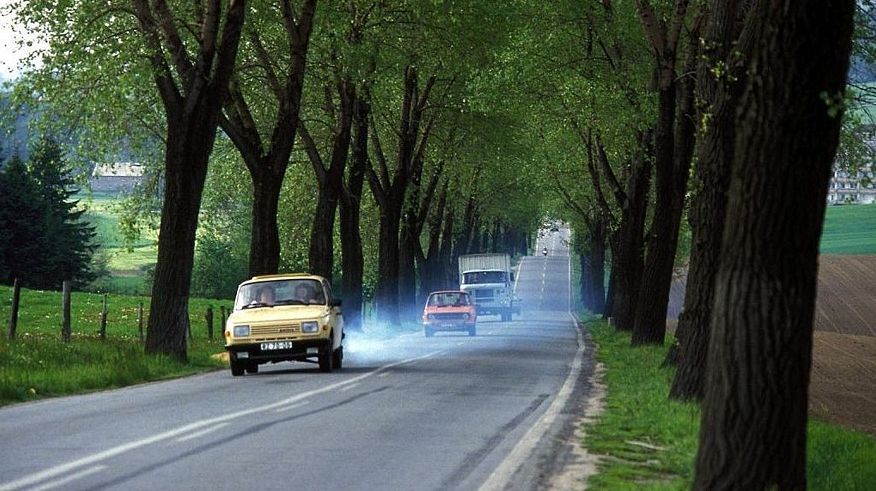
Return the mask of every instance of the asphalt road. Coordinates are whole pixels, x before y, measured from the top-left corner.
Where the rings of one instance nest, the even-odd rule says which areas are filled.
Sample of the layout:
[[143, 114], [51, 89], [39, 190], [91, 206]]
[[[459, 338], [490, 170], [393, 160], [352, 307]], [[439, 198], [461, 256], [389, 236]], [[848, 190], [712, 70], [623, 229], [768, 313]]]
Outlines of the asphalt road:
[[575, 328], [569, 310], [569, 260], [565, 243], [568, 231], [556, 233], [546, 232], [538, 247], [548, 246], [550, 255], [524, 258], [517, 277], [517, 291], [524, 303], [524, 313], [507, 324], [487, 316], [479, 321], [477, 337], [441, 332], [431, 339], [412, 333], [387, 339], [348, 336], [344, 369], [328, 374], [319, 373], [314, 364], [263, 365], [259, 374], [232, 378], [228, 371], [104, 392], [0, 408], [0, 489], [40, 489], [212, 489], [535, 489], [563, 464], [567, 450], [564, 439], [570, 433], [576, 409], [587, 391], [583, 388], [591, 363], [588, 350]]

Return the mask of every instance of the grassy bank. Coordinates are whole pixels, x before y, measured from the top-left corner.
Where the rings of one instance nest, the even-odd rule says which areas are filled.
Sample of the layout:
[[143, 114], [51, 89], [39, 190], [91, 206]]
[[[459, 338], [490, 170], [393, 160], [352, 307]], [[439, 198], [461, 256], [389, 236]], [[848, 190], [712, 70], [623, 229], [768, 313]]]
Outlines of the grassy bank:
[[[592, 489], [689, 489], [693, 478], [693, 463], [697, 447], [700, 415], [699, 406], [667, 400], [673, 370], [658, 368], [665, 355], [665, 347], [631, 348], [629, 335], [617, 331], [601, 322], [590, 322], [587, 326], [597, 346], [597, 360], [605, 365], [604, 381], [607, 387], [605, 409], [602, 415], [586, 429], [585, 446], [601, 458], [599, 473], [590, 480]], [[809, 490], [857, 490], [870, 489], [876, 478], [876, 438], [813, 420], [809, 427], [808, 458]]]
[[[108, 299], [107, 339], [103, 341], [98, 338], [102, 295], [75, 292], [71, 299], [71, 326], [73, 335], [70, 343], [63, 343], [60, 338], [60, 312], [61, 296], [59, 292], [22, 290], [16, 341], [0, 338], [0, 404], [123, 386], [195, 373], [220, 368], [225, 364], [211, 356], [223, 352], [223, 346], [219, 306], [231, 307], [231, 301], [191, 299], [189, 305], [192, 339], [189, 344], [189, 363], [182, 363], [160, 356], [146, 355], [139, 340], [137, 319], [140, 301], [144, 307], [144, 317], [148, 317], [149, 299], [145, 297], [110, 295]], [[11, 287], [0, 287], [0, 318], [5, 329], [10, 314]], [[214, 339], [208, 339], [205, 315], [208, 305], [214, 308]]]

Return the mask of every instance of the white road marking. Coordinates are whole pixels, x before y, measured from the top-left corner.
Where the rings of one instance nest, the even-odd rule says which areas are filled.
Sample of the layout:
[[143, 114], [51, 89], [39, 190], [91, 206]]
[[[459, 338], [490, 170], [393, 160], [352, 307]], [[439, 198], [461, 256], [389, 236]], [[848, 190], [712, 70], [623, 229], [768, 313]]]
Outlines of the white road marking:
[[514, 293], [516, 293], [517, 289], [517, 285], [519, 280], [526, 257], [523, 257], [518, 267], [517, 274], [515, 277], [513, 288]]
[[230, 423], [221, 423], [213, 427], [204, 429], [182, 437], [176, 439], [177, 442], [182, 442], [194, 439], [208, 434], [218, 430], [228, 425]]
[[548, 408], [520, 439], [508, 455], [479, 489], [482, 491], [500, 490], [505, 488], [515, 473], [525, 461], [529, 459], [541, 439], [555, 421], [570, 397], [581, 373], [584, 348], [583, 336], [575, 321], [574, 313], [568, 312], [576, 331], [576, 339], [578, 347], [568, 375], [562, 387]]
[[380, 374], [379, 373], [378, 378], [382, 378], [388, 376], [389, 374], [389, 372], [384, 372]]
[[361, 384], [359, 383], [354, 383], [340, 389], [339, 388], [339, 392], [342, 392], [350, 390], [354, 388], [359, 385]]
[[263, 412], [271, 411], [301, 401], [318, 394], [329, 392], [360, 381], [393, 367], [434, 356], [444, 351], [440, 350], [417, 357], [411, 358], [382, 366], [374, 370], [344, 381], [313, 390], [301, 393], [276, 402], [198, 421], [142, 439], [133, 441], [69, 462], [57, 465], [49, 468], [0, 485], [0, 491], [9, 491], [25, 487], [125, 453], [145, 446], [180, 436], [189, 432]]
[[55, 481], [51, 481], [33, 489], [30, 491], [45, 491], [63, 486], [73, 481], [101, 471], [108, 467], [104, 465], [99, 465], [84, 470]]
[[310, 403], [311, 402], [305, 400], [282, 408], [276, 409], [275, 412], [279, 413], [289, 411], [306, 405]]

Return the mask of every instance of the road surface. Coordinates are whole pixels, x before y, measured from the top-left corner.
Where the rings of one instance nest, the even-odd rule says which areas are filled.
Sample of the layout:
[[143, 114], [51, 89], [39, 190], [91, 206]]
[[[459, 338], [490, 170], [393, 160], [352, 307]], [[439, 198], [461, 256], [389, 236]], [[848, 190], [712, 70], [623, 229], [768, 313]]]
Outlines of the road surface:
[[344, 369], [326, 375], [313, 365], [287, 363], [262, 366], [259, 374], [232, 378], [227, 370], [181, 379], [104, 392], [17, 405], [0, 409], [0, 490], [95, 489], [332, 489], [395, 490], [536, 488], [562, 464], [576, 409], [581, 402], [591, 363], [589, 350], [576, 330], [569, 309], [569, 259], [566, 246], [567, 230], [545, 232], [537, 247], [549, 247], [550, 255], [525, 258], [520, 265], [516, 288], [524, 303], [524, 314], [505, 324], [490, 316], [479, 320], [477, 337], [445, 332], [428, 339], [418, 332], [385, 339], [348, 336]]

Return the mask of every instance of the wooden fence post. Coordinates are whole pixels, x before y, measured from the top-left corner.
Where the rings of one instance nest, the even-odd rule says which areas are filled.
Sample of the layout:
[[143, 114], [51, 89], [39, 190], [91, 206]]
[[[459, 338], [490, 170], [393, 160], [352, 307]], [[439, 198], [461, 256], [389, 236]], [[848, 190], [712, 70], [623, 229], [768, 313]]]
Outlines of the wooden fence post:
[[61, 331], [63, 342], [69, 342], [71, 338], [71, 321], [70, 317], [71, 303], [71, 293], [69, 281], [64, 280], [62, 284], [62, 318]]
[[141, 343], [144, 341], [144, 306], [142, 301], [139, 302], [138, 317], [138, 329], [139, 339]]
[[220, 329], [224, 329], [224, 327], [226, 323], [226, 310], [224, 305], [220, 306], [221, 320], [221, 324]]
[[108, 311], [107, 310], [107, 296], [106, 292], [103, 296], [102, 308], [100, 320], [100, 327], [99, 332], [101, 341], [106, 339], [106, 328]]
[[207, 309], [205, 315], [205, 319], [207, 323], [207, 329], [208, 339], [212, 340], [214, 335], [213, 326], [213, 310], [211, 304]]
[[20, 285], [18, 279], [16, 278], [13, 285], [13, 293], [11, 311], [7, 332], [7, 339], [12, 340], [16, 338], [17, 322], [19, 309], [20, 295]]

